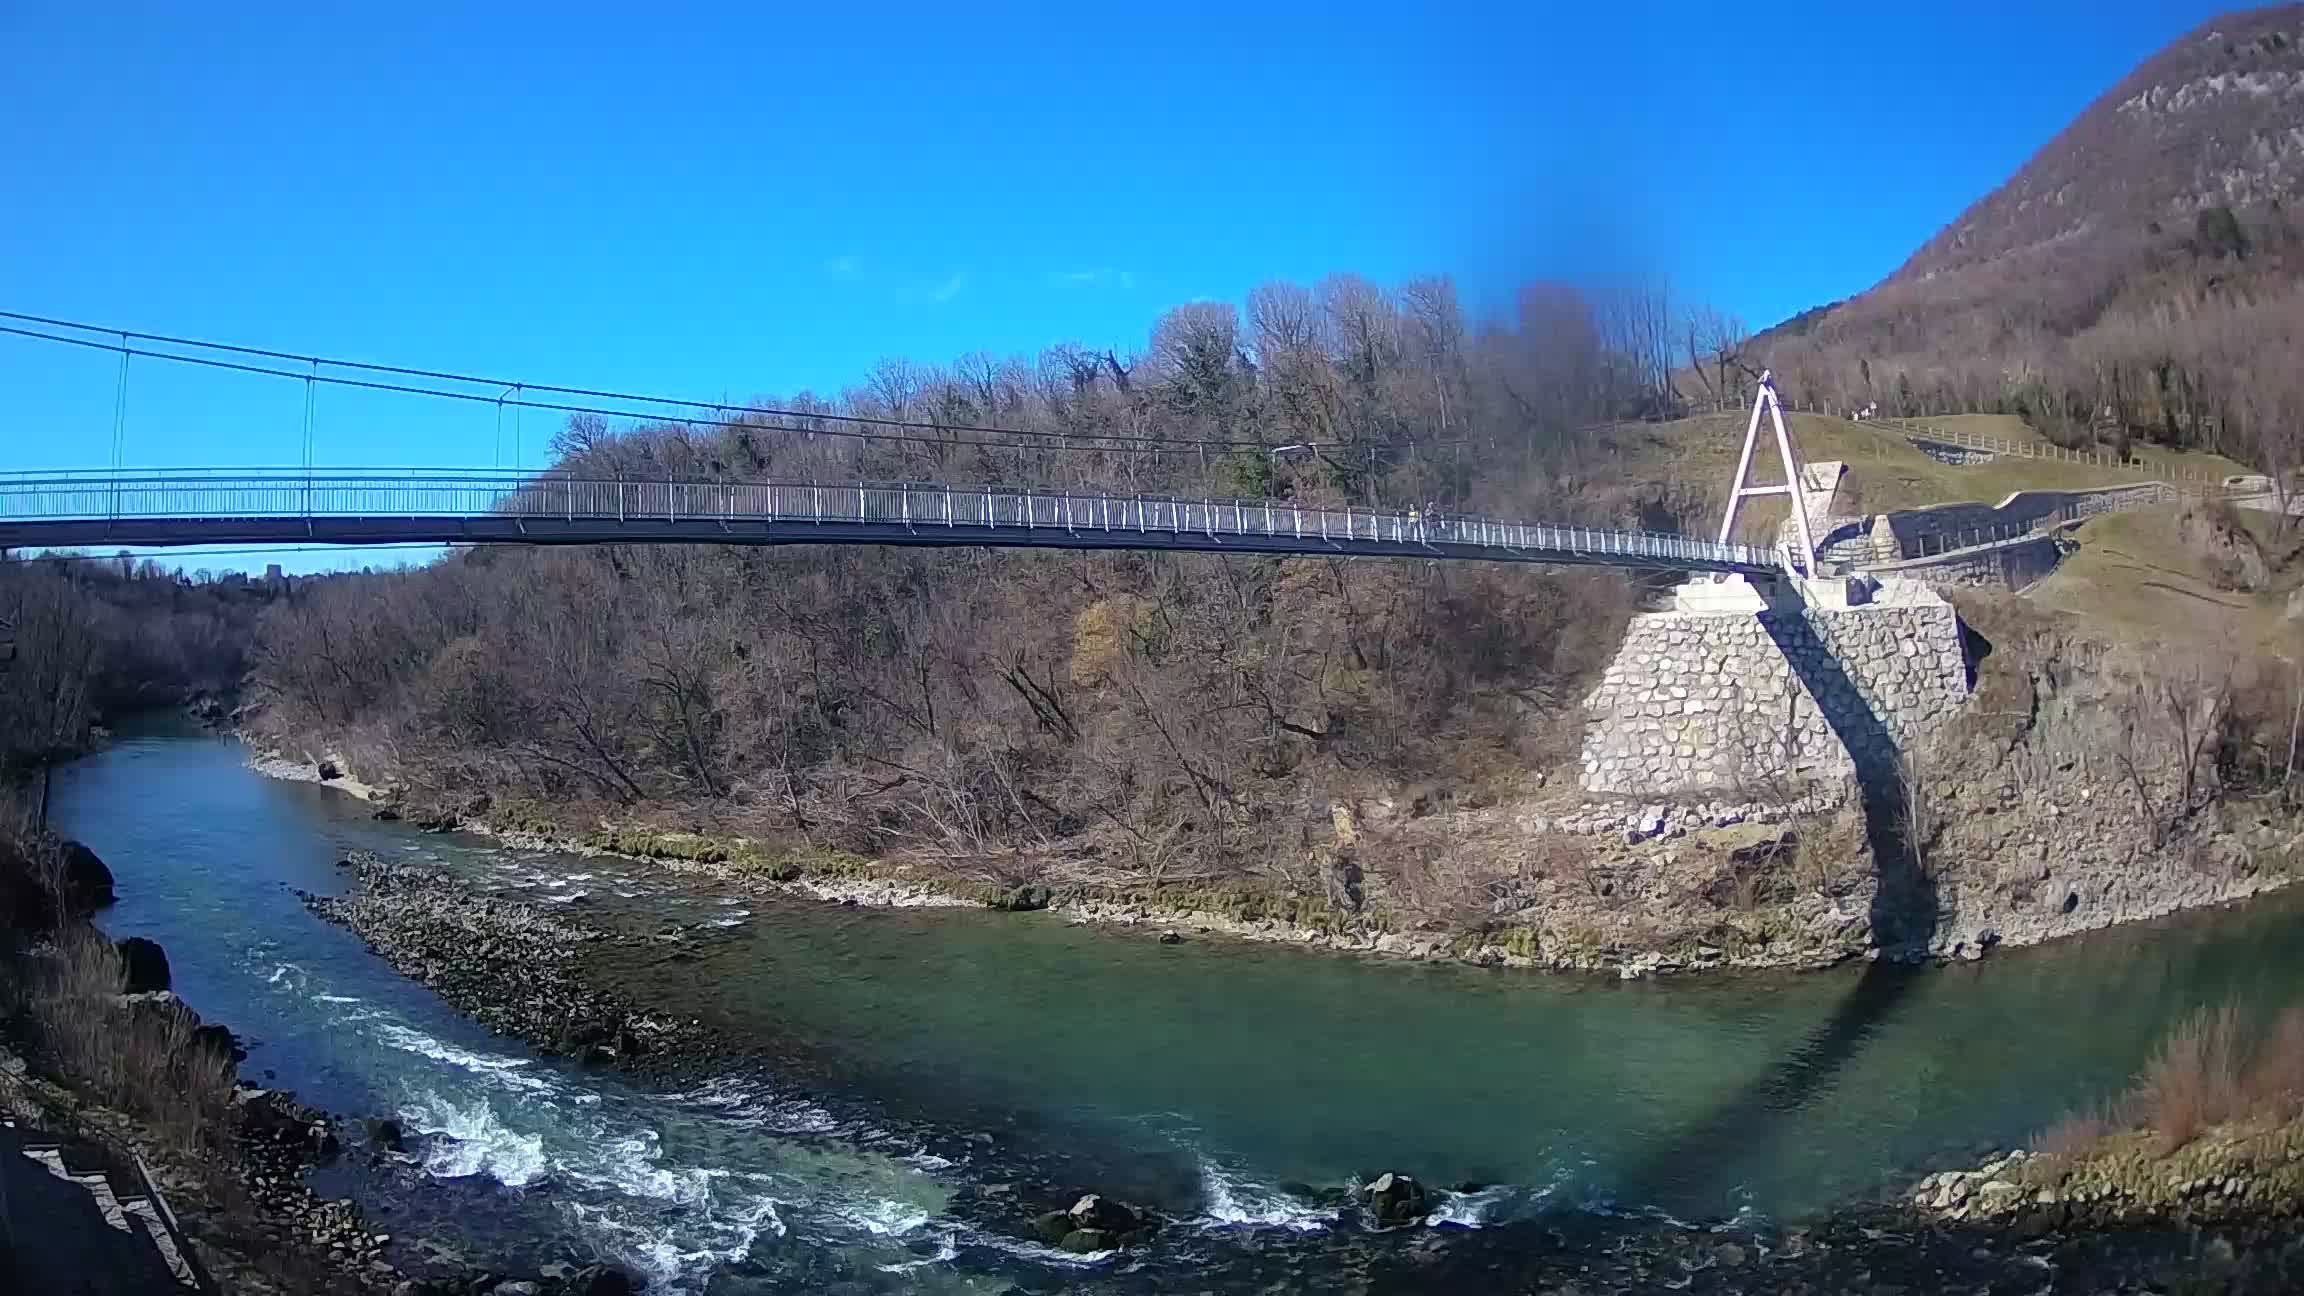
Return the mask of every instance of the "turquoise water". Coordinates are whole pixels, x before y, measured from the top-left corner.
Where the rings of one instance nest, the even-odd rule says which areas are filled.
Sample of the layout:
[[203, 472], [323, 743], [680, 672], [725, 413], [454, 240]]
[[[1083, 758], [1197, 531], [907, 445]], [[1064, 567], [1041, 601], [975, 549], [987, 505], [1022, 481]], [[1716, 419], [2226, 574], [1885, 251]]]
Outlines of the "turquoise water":
[[[2304, 907], [2286, 898], [1917, 974], [1877, 970], [1633, 983], [1374, 961], [1205, 939], [1171, 947], [1038, 914], [870, 910], [712, 891], [633, 862], [525, 852], [378, 823], [341, 793], [254, 776], [237, 744], [206, 737], [128, 737], [58, 779], [56, 818], [109, 861], [122, 897], [106, 928], [161, 940], [188, 1001], [251, 1038], [247, 1065], [340, 1113], [397, 1113], [424, 1136], [422, 1168], [358, 1183], [378, 1206], [486, 1255], [534, 1258], [540, 1248], [612, 1255], [684, 1290], [1152, 1289], [1190, 1280], [1215, 1291], [1274, 1238], [1301, 1249], [1353, 1229], [1280, 1185], [1340, 1183], [1376, 1169], [1491, 1186], [1443, 1202], [1443, 1220], [1492, 1230], [1584, 1209], [1659, 1209], [1687, 1219], [1790, 1218], [1879, 1186], [1884, 1175], [2012, 1140], [2121, 1084], [2177, 1016], [2235, 995], [2267, 1003], [2299, 988]], [[299, 905], [290, 888], [329, 892], [347, 885], [334, 860], [354, 846], [449, 867], [487, 884], [636, 932], [683, 926], [681, 943], [622, 948], [605, 957], [641, 1000], [699, 1018], [757, 1049], [763, 1065], [666, 1093], [564, 1066], [475, 1027]], [[1187, 1222], [1147, 1255], [1082, 1262], [1015, 1241], [988, 1184], [1012, 1182], [1099, 1190], [1158, 1206]]]

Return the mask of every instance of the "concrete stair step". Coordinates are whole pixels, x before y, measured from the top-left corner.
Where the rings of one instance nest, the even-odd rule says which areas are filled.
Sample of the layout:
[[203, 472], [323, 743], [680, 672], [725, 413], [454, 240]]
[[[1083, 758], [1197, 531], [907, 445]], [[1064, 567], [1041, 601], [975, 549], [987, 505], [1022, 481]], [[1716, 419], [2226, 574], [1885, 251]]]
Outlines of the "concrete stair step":
[[[104, 1278], [100, 1290], [125, 1292], [202, 1291], [199, 1273], [178, 1244], [163, 1205], [142, 1189], [141, 1182], [115, 1182], [115, 1174], [103, 1166], [84, 1164], [57, 1140], [1, 1140], [0, 1149], [14, 1141], [22, 1160], [46, 1172], [46, 1177], [77, 1197], [79, 1211], [92, 1207], [103, 1229], [74, 1225], [72, 1197], [49, 1194], [12, 1210], [7, 1226], [21, 1251], [27, 1238], [40, 1238], [67, 1255], [22, 1254], [14, 1260], [20, 1276], [26, 1264], [57, 1263], [67, 1272], [77, 1269]], [[120, 1239], [110, 1245], [96, 1240], [117, 1233]]]

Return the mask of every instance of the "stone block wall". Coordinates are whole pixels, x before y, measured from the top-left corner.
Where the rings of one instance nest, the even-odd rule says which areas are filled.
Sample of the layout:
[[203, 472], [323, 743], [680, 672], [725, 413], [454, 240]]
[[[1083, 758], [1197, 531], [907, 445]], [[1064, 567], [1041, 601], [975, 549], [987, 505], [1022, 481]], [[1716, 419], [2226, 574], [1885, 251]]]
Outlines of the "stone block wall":
[[1852, 774], [1893, 778], [1896, 749], [1950, 714], [1968, 696], [1969, 676], [1959, 621], [1951, 606], [1924, 589], [1906, 586], [1892, 602], [1836, 611], [1787, 604], [1756, 613], [1655, 612], [1634, 617], [1622, 648], [1587, 701], [1581, 784], [1591, 793], [1649, 798], [1728, 794], [1744, 796], [1806, 784], [1838, 783]]
[[2055, 534], [2041, 533], [2009, 541], [1957, 551], [1942, 557], [1871, 566], [1867, 571], [1878, 577], [1899, 576], [1919, 580], [1935, 588], [1986, 588], [2018, 591], [2053, 572], [2065, 553]]

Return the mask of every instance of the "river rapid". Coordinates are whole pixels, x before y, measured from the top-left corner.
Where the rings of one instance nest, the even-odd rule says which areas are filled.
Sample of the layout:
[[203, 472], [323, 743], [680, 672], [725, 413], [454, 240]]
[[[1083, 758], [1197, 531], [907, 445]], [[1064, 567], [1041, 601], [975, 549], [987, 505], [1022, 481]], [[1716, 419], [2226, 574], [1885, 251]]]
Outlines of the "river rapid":
[[[161, 732], [126, 736], [58, 776], [53, 817], [108, 861], [121, 895], [104, 928], [162, 942], [185, 1000], [246, 1037], [244, 1072], [344, 1116], [398, 1116], [417, 1163], [323, 1169], [321, 1190], [357, 1197], [396, 1238], [432, 1237], [475, 1262], [527, 1267], [544, 1258], [614, 1258], [669, 1291], [1256, 1290], [1323, 1283], [1373, 1252], [1409, 1248], [1477, 1267], [1577, 1221], [1663, 1215], [1736, 1229], [1809, 1216], [1910, 1173], [1967, 1159], [2122, 1086], [2169, 1024], [2203, 1004], [2287, 994], [2304, 961], [2304, 905], [2285, 897], [1949, 967], [1627, 982], [1363, 959], [1199, 938], [1177, 945], [1069, 924], [1056, 914], [872, 910], [716, 891], [638, 862], [528, 851], [371, 820], [365, 804], [322, 787], [259, 777], [230, 739]], [[546, 1058], [474, 1025], [298, 903], [294, 891], [341, 892], [351, 848], [433, 865], [641, 939], [600, 954], [599, 967], [642, 1004], [696, 1018], [755, 1061], [717, 1074], [652, 1085]], [[1033, 1243], [1018, 1186], [1095, 1190], [1154, 1207], [1178, 1220], [1146, 1251], [1079, 1258]], [[1390, 1169], [1446, 1186], [1426, 1227], [1379, 1235], [1303, 1190]]]

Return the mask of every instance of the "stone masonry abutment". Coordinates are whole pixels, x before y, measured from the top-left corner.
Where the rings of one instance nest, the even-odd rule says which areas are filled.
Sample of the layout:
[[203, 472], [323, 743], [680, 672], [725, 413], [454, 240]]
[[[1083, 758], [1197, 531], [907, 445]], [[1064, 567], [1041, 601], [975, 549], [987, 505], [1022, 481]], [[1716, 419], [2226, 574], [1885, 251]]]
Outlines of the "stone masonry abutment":
[[1673, 609], [1634, 616], [1622, 647], [1587, 701], [1581, 785], [1594, 794], [1647, 798], [1729, 794], [1745, 800], [1858, 778], [1867, 787], [1896, 779], [1898, 751], [1958, 708], [1971, 687], [1960, 622], [1951, 605], [1916, 581], [1892, 580], [1875, 588], [1856, 587], [1860, 601], [1785, 592], [1768, 597], [1741, 583], [1698, 581], [1684, 588]]

